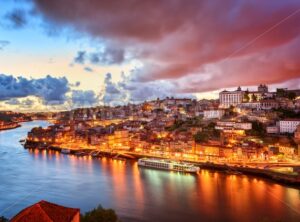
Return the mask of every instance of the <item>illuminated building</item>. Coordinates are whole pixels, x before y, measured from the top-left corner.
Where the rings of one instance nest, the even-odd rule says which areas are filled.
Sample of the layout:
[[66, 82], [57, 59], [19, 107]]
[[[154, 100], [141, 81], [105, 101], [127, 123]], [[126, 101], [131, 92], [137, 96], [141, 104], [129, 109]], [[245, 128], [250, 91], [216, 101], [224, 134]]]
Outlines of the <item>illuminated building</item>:
[[279, 125], [280, 133], [294, 133], [296, 131], [297, 127], [300, 123], [300, 119], [284, 119], [286, 120], [281, 120], [279, 121]]

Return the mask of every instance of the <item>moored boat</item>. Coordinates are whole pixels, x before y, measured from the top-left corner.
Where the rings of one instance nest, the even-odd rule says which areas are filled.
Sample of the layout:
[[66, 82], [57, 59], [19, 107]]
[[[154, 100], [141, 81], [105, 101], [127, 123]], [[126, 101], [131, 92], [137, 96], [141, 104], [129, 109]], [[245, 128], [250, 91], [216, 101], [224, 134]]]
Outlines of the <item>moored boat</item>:
[[172, 161], [168, 160], [151, 158], [152, 159], [147, 158], [143, 158], [138, 160], [138, 165], [144, 167], [154, 168], [159, 169], [173, 171], [186, 172], [191, 173], [195, 173], [199, 172], [200, 168], [189, 163]]
[[70, 149], [61, 149], [61, 153], [64, 154], [70, 154], [71, 150], [70, 152]]

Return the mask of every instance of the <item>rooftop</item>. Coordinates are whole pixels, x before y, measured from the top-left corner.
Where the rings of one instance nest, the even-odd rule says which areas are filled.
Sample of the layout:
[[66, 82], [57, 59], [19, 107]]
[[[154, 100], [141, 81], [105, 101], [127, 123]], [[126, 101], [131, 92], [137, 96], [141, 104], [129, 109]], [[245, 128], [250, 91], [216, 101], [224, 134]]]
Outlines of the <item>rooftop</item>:
[[70, 222], [74, 219], [75, 215], [80, 213], [80, 209], [74, 208], [70, 208], [51, 203], [43, 200], [39, 202], [26, 208], [21, 211], [9, 221], [14, 222]]

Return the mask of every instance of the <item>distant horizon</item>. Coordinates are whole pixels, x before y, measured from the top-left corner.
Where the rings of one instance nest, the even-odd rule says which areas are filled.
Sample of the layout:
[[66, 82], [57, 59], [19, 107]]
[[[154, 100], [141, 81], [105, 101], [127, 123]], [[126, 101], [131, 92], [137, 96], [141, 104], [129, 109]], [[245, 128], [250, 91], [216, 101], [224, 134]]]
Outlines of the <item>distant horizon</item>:
[[[134, 101], [125, 103], [115, 104], [96, 104], [89, 105], [83, 106], [77, 106], [66, 108], [61, 105], [52, 109], [51, 110], [52, 106], [51, 104], [47, 106], [50, 109], [44, 109], [46, 108], [40, 109], [40, 110], [36, 108], [34, 109], [29, 109], [23, 108], [25, 109], [21, 110], [19, 108], [13, 109], [7, 108], [3, 109], [1, 105], [0, 107], [0, 111], [9, 111], [25, 113], [48, 112], [56, 112], [69, 111], [74, 109], [87, 108], [92, 108], [100, 106], [106, 106], [113, 107], [122, 106], [126, 106], [130, 104], [138, 105], [143, 103], [153, 101], [157, 99], [163, 100], [168, 98], [181, 99], [190, 99], [199, 101], [204, 100], [219, 100], [218, 96], [220, 92], [225, 91], [234, 91], [239, 87], [241, 87], [242, 91], [250, 90], [250, 92], [256, 90], [258, 86], [238, 86], [215, 91], [215, 93], [216, 93], [213, 98], [199, 97], [201, 98], [193, 97], [185, 97], [183, 93], [182, 95], [184, 96], [178, 96], [177, 94], [177, 97], [171, 95], [163, 97], [150, 98], [150, 99], [142, 101]], [[269, 86], [267, 85], [269, 89], [269, 92], [276, 92], [276, 88], [277, 89], [300, 90], [300, 88], [291, 88], [273, 87], [272, 86], [271, 91]], [[20, 99], [25, 99], [26, 101], [26, 98], [22, 98]], [[209, 93], [211, 92], [206, 92]]]

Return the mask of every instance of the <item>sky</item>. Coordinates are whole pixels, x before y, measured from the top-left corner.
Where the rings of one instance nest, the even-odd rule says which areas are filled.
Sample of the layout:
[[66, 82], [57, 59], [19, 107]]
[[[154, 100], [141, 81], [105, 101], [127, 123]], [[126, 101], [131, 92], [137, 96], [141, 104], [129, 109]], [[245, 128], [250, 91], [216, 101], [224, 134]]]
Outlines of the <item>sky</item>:
[[78, 107], [102, 105], [115, 105], [140, 102], [168, 96], [198, 98], [218, 98], [218, 92], [224, 89], [232, 89], [238, 86], [253, 89], [260, 83], [269, 85], [272, 91], [279, 87], [300, 88], [300, 0], [217, 0], [213, 1], [205, 0], [124, 0], [120, 1], [98, 0], [0, 0], [0, 109], [7, 109], [25, 111], [70, 109]]

